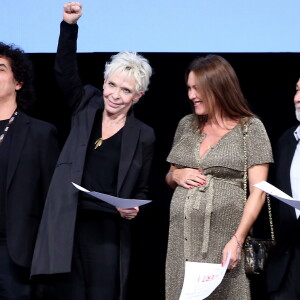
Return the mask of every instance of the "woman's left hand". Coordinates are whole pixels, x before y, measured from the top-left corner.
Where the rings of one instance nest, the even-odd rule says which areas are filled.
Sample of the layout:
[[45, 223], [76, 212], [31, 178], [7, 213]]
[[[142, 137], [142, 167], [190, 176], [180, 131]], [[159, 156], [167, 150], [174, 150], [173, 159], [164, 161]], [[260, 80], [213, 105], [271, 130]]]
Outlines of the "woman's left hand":
[[242, 244], [239, 242], [235, 236], [233, 236], [231, 240], [228, 242], [223, 250], [222, 266], [225, 265], [229, 253], [231, 250], [231, 256], [230, 261], [228, 267], [228, 269], [232, 269], [238, 264], [241, 259], [241, 253], [242, 249], [241, 248]]
[[265, 193], [261, 190], [253, 186], [260, 181], [267, 180], [268, 168], [268, 164], [261, 164], [259, 165], [255, 165], [249, 168], [248, 171], [249, 189], [250, 193], [245, 205], [243, 215], [239, 225], [235, 233], [230, 240], [226, 245], [223, 250], [222, 266], [226, 263], [226, 260], [230, 250], [231, 252], [231, 258], [227, 269], [232, 269], [240, 262], [241, 256], [242, 246], [248, 233], [260, 212], [265, 200]]
[[119, 212], [122, 218], [124, 218], [130, 220], [136, 217], [139, 211], [139, 207], [135, 207], [126, 209], [116, 207], [116, 208]]

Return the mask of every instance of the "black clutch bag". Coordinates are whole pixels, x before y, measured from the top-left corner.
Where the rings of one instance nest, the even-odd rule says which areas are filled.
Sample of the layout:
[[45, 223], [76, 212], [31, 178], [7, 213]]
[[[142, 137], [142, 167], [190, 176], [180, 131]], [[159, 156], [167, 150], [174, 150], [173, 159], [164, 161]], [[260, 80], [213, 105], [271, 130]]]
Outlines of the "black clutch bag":
[[267, 260], [272, 250], [272, 249], [275, 245], [275, 241], [271, 239], [267, 240], [261, 239], [257, 239], [250, 236], [248, 236], [244, 245], [245, 261], [245, 271], [247, 275], [255, 275], [263, 273], [265, 269]]
[[[271, 239], [261, 239], [255, 238], [250, 235], [248, 235], [244, 244], [245, 264], [245, 271], [247, 275], [255, 275], [263, 273], [265, 269], [267, 260], [272, 250], [275, 245], [275, 240], [273, 224], [272, 220], [271, 205], [268, 193], [267, 198], [268, 211], [270, 227]], [[246, 145], [247, 125], [245, 125], [243, 130], [244, 146], [244, 155], [245, 159], [244, 172], [244, 202], [246, 205], [247, 197], [247, 184], [248, 180], [247, 171], [247, 149]]]

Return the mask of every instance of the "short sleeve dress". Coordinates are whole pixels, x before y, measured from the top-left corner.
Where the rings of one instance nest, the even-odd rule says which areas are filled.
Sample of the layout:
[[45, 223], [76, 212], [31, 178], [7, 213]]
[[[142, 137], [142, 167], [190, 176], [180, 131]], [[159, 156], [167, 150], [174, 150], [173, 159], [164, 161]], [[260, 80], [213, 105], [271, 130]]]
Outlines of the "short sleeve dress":
[[[179, 168], [191, 168], [200, 169], [207, 178], [207, 184], [194, 189], [188, 189], [178, 186], [175, 190], [171, 201], [169, 235], [166, 268], [166, 300], [179, 300], [184, 278], [185, 261], [212, 263], [220, 263], [222, 258], [222, 250], [235, 233], [242, 216], [244, 205], [243, 178], [245, 165], [243, 131], [245, 122], [248, 124], [248, 132], [246, 137], [247, 147], [248, 168], [254, 165], [273, 162], [272, 152], [270, 142], [263, 124], [258, 118], [244, 118], [230, 131], [221, 138], [218, 143], [214, 146], [200, 158], [200, 145], [205, 137], [205, 133], [201, 133], [193, 127], [195, 117], [191, 114], [184, 117], [180, 122], [177, 129], [171, 151], [167, 158], [168, 162]], [[244, 260], [242, 259], [235, 269], [227, 272], [221, 284], [207, 299], [218, 299], [243, 300], [250, 299], [250, 292], [249, 283], [244, 271]]]

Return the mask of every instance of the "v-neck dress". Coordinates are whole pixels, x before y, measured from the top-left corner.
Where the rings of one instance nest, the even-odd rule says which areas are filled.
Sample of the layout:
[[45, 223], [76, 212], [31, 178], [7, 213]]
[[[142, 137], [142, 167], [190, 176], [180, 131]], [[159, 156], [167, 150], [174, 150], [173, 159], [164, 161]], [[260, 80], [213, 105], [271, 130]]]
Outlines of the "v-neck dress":
[[[173, 145], [167, 161], [179, 168], [188, 168], [201, 169], [207, 178], [207, 184], [193, 189], [186, 189], [180, 186], [175, 189], [171, 203], [168, 247], [166, 267], [166, 300], [178, 300], [183, 284], [186, 261], [209, 263], [221, 263], [222, 257], [222, 250], [235, 233], [242, 216], [244, 205], [243, 179], [245, 162], [244, 153], [243, 128], [241, 121], [235, 127], [221, 138], [218, 143], [214, 146], [200, 158], [200, 145], [206, 135], [194, 129], [194, 115], [186, 115], [180, 122], [174, 138]], [[265, 129], [260, 119], [254, 118], [247, 119], [248, 125], [247, 144], [248, 168], [254, 165], [273, 162], [271, 146]], [[221, 284], [207, 299], [226, 299], [243, 300], [250, 299], [250, 293], [249, 284], [244, 271], [244, 262], [242, 258], [236, 268], [227, 272]]]

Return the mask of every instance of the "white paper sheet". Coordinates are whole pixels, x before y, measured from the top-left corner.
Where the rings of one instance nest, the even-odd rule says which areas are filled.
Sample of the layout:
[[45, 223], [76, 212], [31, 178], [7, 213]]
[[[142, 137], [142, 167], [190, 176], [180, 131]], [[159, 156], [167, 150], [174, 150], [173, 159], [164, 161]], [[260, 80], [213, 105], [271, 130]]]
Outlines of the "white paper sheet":
[[194, 262], [185, 262], [185, 274], [183, 286], [179, 300], [200, 300], [204, 299], [210, 295], [216, 288], [221, 282], [226, 272], [231, 256], [231, 251], [227, 258], [225, 265], [217, 264], [204, 263]]
[[296, 199], [293, 198], [288, 195], [282, 191], [271, 184], [265, 181], [262, 181], [254, 185], [256, 187], [271, 195], [276, 198], [285, 203], [297, 209], [300, 209], [300, 200]]
[[125, 209], [128, 208], [136, 207], [141, 206], [147, 204], [151, 202], [151, 200], [150, 200], [128, 199], [115, 197], [113, 196], [97, 192], [91, 191], [89, 191], [79, 185], [72, 182], [72, 183], [77, 189], [94, 197], [112, 205], [116, 207], [123, 208]]

